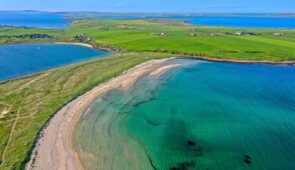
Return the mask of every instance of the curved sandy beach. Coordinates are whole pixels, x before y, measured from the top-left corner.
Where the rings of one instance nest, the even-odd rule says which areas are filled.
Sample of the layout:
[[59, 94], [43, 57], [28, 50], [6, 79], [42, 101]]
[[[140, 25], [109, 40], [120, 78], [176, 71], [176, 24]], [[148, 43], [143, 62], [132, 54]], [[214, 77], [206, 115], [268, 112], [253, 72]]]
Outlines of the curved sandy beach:
[[86, 43], [80, 43], [66, 42], [56, 42], [53, 44], [65, 44], [78, 45], [87, 47], [91, 48], [95, 48], [91, 45]]
[[166, 61], [171, 59], [162, 59], [160, 60], [153, 60], [139, 65], [127, 71], [120, 76], [113, 79], [94, 88], [85, 94], [77, 98], [68, 104], [60, 110], [55, 115], [41, 132], [40, 138], [39, 138], [31, 156], [31, 159], [27, 165], [26, 169], [31, 170], [72, 170], [83, 169], [80, 163], [77, 152], [73, 148], [72, 139], [72, 135], [75, 128], [75, 125], [78, 121], [82, 112], [86, 110], [95, 99], [100, 95], [112, 89], [117, 88], [125, 88], [134, 83], [137, 79], [146, 74], [150, 74], [154, 76], [170, 69], [181, 66], [174, 64], [166, 64], [163, 66]]

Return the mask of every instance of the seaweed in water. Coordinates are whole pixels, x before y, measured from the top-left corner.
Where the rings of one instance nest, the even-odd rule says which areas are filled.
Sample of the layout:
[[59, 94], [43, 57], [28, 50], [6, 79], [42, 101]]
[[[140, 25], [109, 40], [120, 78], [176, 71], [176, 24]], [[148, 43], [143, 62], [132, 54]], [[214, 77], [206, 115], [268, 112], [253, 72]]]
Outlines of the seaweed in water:
[[184, 162], [180, 163], [175, 167], [170, 168], [169, 170], [187, 170], [191, 168], [195, 168], [195, 161], [194, 160], [190, 162]]
[[247, 159], [246, 159], [243, 161], [247, 164], [251, 164], [251, 160]]
[[244, 158], [246, 159], [250, 159], [252, 158], [248, 155], [244, 155]]
[[157, 122], [153, 121], [146, 117], [144, 117], [144, 118], [148, 124], [152, 125], [153, 126], [158, 126], [161, 125]]
[[251, 164], [251, 157], [248, 155], [244, 155], [244, 162], [247, 164]]
[[197, 145], [196, 144], [196, 142], [189, 140], [187, 141], [188, 145], [193, 146]]

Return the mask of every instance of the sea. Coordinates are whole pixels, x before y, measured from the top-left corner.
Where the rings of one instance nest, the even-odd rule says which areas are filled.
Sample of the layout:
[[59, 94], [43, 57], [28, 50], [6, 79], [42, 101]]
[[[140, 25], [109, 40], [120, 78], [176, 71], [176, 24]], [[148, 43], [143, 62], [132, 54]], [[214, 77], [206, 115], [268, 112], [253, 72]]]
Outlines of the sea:
[[[104, 15], [100, 14], [97, 18], [110, 19], [128, 20], [135, 19], [171, 19], [186, 20], [188, 24], [194, 25], [215, 26], [235, 27], [244, 28], [295, 28], [295, 17], [272, 17], [268, 16], [262, 17], [257, 17], [244, 15], [238, 16], [226, 16], [222, 15], [210, 16], [196, 16], [174, 15], [166, 15], [163, 17], [160, 15], [140, 15], [136, 16], [135, 14], [130, 15], [126, 14], [118, 15]], [[68, 24], [72, 21], [66, 20], [64, 16], [60, 13], [41, 12], [35, 11], [0, 11], [0, 25], [15, 26], [37, 27], [42, 28], [46, 28], [65, 29], [69, 28]]]
[[243, 64], [181, 59], [174, 59], [173, 63], [191, 63], [186, 66], [172, 70], [160, 76], [144, 75], [132, 86], [127, 89], [115, 89], [100, 97], [83, 113], [77, 126], [74, 139], [75, 147], [79, 154], [81, 162], [85, 169], [115, 169], [130, 170], [134, 169], [183, 170], [197, 169], [206, 170], [285, 170], [294, 169], [295, 165], [295, 71], [295, 66], [280, 66], [257, 64]]
[[65, 19], [64, 18], [63, 16], [55, 13], [43, 12], [39, 12], [31, 11], [33, 12], [19, 11], [0, 11], [0, 25], [2, 26], [6, 26], [27, 27], [47, 28], [58, 29], [64, 29], [68, 28], [68, 23], [69, 25], [70, 21]]
[[78, 45], [62, 44], [20, 44], [16, 45], [0, 45], [0, 81], [1, 81], [38, 72], [72, 63], [94, 58], [98, 57], [102, 57], [111, 53], [109, 52], [95, 49]]

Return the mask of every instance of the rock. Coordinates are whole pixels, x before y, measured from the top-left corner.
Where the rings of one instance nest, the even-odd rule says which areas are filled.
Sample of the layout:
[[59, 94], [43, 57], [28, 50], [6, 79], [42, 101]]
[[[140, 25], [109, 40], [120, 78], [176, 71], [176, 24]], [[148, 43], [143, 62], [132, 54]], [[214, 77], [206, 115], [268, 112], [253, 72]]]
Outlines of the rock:
[[187, 144], [191, 146], [195, 146], [196, 144], [196, 142], [190, 140], [186, 142], [188, 143]]
[[247, 164], [251, 164], [251, 161], [249, 159], [245, 159], [244, 162]]
[[244, 155], [244, 158], [246, 159], [250, 159], [252, 158], [248, 155]]

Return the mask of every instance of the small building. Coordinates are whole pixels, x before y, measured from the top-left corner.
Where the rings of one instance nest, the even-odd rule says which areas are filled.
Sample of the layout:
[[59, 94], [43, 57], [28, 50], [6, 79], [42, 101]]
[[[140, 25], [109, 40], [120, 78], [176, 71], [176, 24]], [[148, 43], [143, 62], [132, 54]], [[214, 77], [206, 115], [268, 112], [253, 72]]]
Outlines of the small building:
[[81, 35], [76, 35], [72, 37], [77, 40], [87, 41], [91, 41], [91, 38], [87, 36], [84, 34], [79, 34]]
[[160, 35], [161, 36], [165, 36], [168, 35], [164, 32], [161, 32]]
[[235, 32], [235, 35], [240, 36], [244, 33], [241, 32]]
[[200, 36], [200, 34], [195, 33], [191, 33], [191, 36], [196, 37], [196, 36]]
[[239, 36], [246, 35], [259, 35], [259, 33], [253, 32], [248, 32], [238, 31], [240, 32], [235, 32], [235, 35]]
[[274, 36], [283, 36], [285, 34], [281, 33], [273, 33]]

